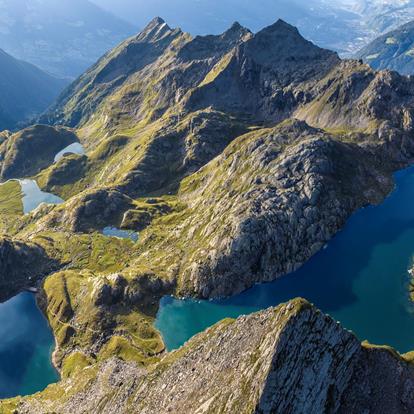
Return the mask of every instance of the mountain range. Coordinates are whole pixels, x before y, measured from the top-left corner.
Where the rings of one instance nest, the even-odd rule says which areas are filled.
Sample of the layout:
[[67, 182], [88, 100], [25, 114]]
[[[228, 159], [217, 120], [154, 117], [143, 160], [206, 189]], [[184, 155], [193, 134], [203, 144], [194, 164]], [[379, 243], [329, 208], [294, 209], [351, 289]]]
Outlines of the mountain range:
[[163, 0], [148, 2], [140, 0], [60, 0], [0, 0], [0, 47], [13, 56], [36, 65], [40, 68], [59, 77], [73, 78], [78, 76], [110, 49], [124, 39], [132, 35], [154, 15], [163, 14], [175, 25], [192, 34], [220, 33], [236, 19], [254, 32], [280, 18], [298, 27], [303, 35], [322, 47], [334, 50], [345, 56], [350, 56], [379, 36], [414, 18], [414, 7], [412, 1], [404, 0], [391, 2], [376, 0], [311, 0], [306, 2], [302, 0], [260, 0], [255, 2], [227, 0], [223, 1], [207, 1], [173, 0], [167, 3]]
[[[239, 320], [227, 319], [201, 333], [175, 352], [168, 352], [154, 322], [161, 298], [167, 295], [217, 300], [293, 272], [321, 250], [357, 209], [382, 202], [394, 187], [393, 173], [414, 161], [414, 79], [391, 71], [376, 71], [359, 60], [342, 60], [337, 53], [320, 47], [305, 39], [296, 28], [281, 19], [255, 33], [237, 23], [217, 35], [193, 36], [156, 17], [146, 27], [111, 50], [68, 87], [35, 126], [1, 136], [0, 178], [4, 180], [34, 178], [42, 190], [58, 195], [65, 201], [58, 205], [43, 204], [26, 215], [21, 207], [19, 182], [11, 181], [17, 202], [0, 196], [0, 292], [2, 301], [31, 286], [39, 288], [38, 300], [57, 341], [53, 359], [62, 379], [37, 395], [2, 401], [0, 407], [6, 413], [154, 413], [188, 412], [201, 413], [348, 412], [407, 413], [414, 412], [412, 354], [401, 355], [391, 348], [364, 344], [301, 298]], [[139, 233], [139, 241], [107, 237], [101, 232], [108, 226]], [[67, 154], [55, 163], [51, 149], [59, 151], [75, 141], [83, 144], [86, 154]]]

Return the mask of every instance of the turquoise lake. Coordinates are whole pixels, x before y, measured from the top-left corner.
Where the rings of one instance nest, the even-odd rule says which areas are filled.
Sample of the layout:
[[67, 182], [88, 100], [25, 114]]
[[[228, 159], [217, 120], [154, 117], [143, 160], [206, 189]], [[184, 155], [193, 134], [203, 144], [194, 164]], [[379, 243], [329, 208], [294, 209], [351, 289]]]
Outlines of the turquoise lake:
[[408, 287], [410, 278], [408, 271], [413, 263], [414, 249], [414, 167], [396, 173], [397, 187], [381, 206], [371, 206], [359, 211], [352, 216], [343, 230], [328, 243], [327, 248], [321, 251], [296, 272], [268, 284], [260, 284], [241, 294], [228, 299], [211, 301], [180, 300], [169, 297], [163, 298], [155, 325], [161, 332], [169, 350], [176, 349], [191, 337], [225, 317], [235, 317], [280, 304], [296, 297], [304, 297], [337, 320], [346, 328], [353, 331], [360, 339], [379, 345], [388, 344], [403, 352], [414, 350], [414, 307], [409, 299]]
[[54, 345], [54, 338], [46, 320], [38, 308], [33, 294], [27, 293], [22, 293], [12, 299], [0, 305], [0, 398], [6, 398], [18, 395], [28, 395], [41, 390], [51, 383], [55, 382], [59, 379], [58, 374], [51, 364], [51, 355]]

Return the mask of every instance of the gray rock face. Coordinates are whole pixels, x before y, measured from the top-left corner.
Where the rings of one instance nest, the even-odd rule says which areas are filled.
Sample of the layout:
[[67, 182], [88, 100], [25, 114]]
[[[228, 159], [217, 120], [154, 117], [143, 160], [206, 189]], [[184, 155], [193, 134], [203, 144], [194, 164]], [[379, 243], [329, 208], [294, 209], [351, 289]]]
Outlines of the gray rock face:
[[[79, 274], [62, 274], [45, 282], [82, 283], [82, 288], [71, 293], [77, 304], [75, 320], [84, 319], [71, 340], [69, 352], [79, 350], [85, 358], [74, 355], [86, 364], [99, 364], [86, 368], [37, 398], [25, 400], [21, 409], [31, 412], [101, 412], [280, 413], [325, 412], [410, 412], [411, 366], [390, 351], [361, 347], [353, 336], [303, 302], [216, 326], [158, 362], [163, 346], [138, 335], [136, 346], [128, 348], [128, 340], [140, 333], [140, 326], [120, 320], [143, 305], [151, 307], [150, 316], [156, 312], [160, 291], [210, 299], [235, 294], [258, 282], [269, 281], [296, 269], [323, 247], [357, 208], [383, 200], [393, 187], [392, 172], [414, 161], [414, 81], [390, 72], [376, 72], [358, 61], [340, 61], [336, 54], [321, 49], [304, 40], [294, 28], [281, 21], [254, 36], [237, 24], [222, 35], [192, 38], [157, 18], [139, 35], [108, 54], [70, 88], [48, 120], [80, 126], [88, 157], [83, 177], [73, 185], [80, 192], [39, 219], [27, 232], [42, 242], [42, 231], [56, 230], [58, 236], [96, 230], [117, 220], [125, 227], [141, 228], [139, 242], [124, 254], [119, 270], [125, 280], [105, 278], [105, 270], [88, 262]], [[117, 360], [103, 361], [114, 355], [148, 364], [148, 371]], [[157, 197], [170, 208], [157, 212], [151, 211], [149, 199]], [[96, 311], [90, 338], [81, 338], [85, 331], [91, 311]], [[60, 306], [55, 289], [49, 289], [50, 303]], [[154, 344], [149, 353], [139, 353], [146, 344]], [[55, 397], [63, 391], [65, 400]], [[65, 250], [71, 249], [70, 236]]]
[[141, 196], [172, 185], [174, 189], [182, 178], [196, 171], [220, 154], [231, 141], [248, 130], [246, 125], [235, 117], [209, 108], [192, 113], [181, 120], [177, 117], [168, 118], [167, 124], [156, 133], [148, 147], [144, 157], [139, 160], [123, 178], [122, 182], [118, 188], [131, 196]]
[[394, 351], [387, 349], [362, 346], [352, 334], [342, 329], [340, 325], [319, 312], [304, 300], [297, 299], [285, 305], [246, 317], [222, 322], [190, 340], [183, 348], [165, 356], [155, 367], [147, 371], [131, 363], [124, 363], [118, 360], [111, 360], [101, 365], [97, 378], [75, 396], [62, 403], [50, 401], [29, 400], [20, 407], [18, 413], [45, 413], [51, 410], [61, 413], [160, 413], [260, 413], [264, 414], [277, 413], [342, 413], [359, 412], [381, 414], [411, 413], [414, 409], [414, 400], [411, 396], [414, 382], [414, 368]]
[[[186, 241], [188, 250], [193, 254], [184, 256], [181, 265], [182, 282], [180, 294], [190, 294], [206, 298], [226, 296], [239, 292], [259, 281], [270, 281], [281, 275], [295, 270], [319, 250], [343, 225], [351, 213], [362, 206], [381, 201], [392, 187], [391, 160], [381, 164], [372, 153], [354, 144], [338, 142], [323, 131], [311, 128], [301, 121], [293, 121], [272, 129], [251, 134], [242, 141], [231, 144], [222, 155], [206, 168], [200, 171], [189, 184], [193, 191], [182, 190], [184, 199], [189, 202], [192, 213], [177, 230], [176, 238]], [[194, 228], [199, 233], [198, 239], [194, 239]], [[173, 236], [167, 242], [172, 243]]]
[[308, 82], [315, 82], [324, 76], [341, 61], [334, 52], [322, 49], [307, 41], [299, 34], [298, 30], [280, 19], [275, 24], [264, 29], [241, 44], [232, 51], [232, 55], [223, 71], [211, 82], [191, 93], [186, 105], [187, 109], [201, 108], [213, 104], [216, 109], [232, 112], [246, 113], [253, 114], [257, 118], [275, 122], [287, 118], [298, 105], [306, 101], [306, 93], [295, 93], [294, 89], [298, 84]]
[[[377, 72], [358, 61], [341, 61], [335, 53], [318, 47], [303, 38], [295, 28], [280, 20], [254, 35], [237, 24], [221, 35], [194, 37], [170, 28], [162, 19], [156, 18], [140, 34], [125, 42], [105, 56], [70, 88], [50, 115], [49, 121], [81, 126], [90, 155], [83, 183], [98, 188], [61, 207], [67, 211], [57, 218], [71, 223], [75, 216], [94, 219], [93, 205], [103, 205], [99, 200], [100, 188], [104, 186], [122, 197], [173, 196], [182, 210], [160, 226], [148, 216], [128, 212], [123, 223], [143, 230], [140, 255], [131, 258], [131, 266], [177, 281], [178, 293], [208, 298], [235, 294], [257, 282], [269, 281], [296, 269], [318, 251], [340, 229], [355, 210], [368, 204], [380, 202], [392, 187], [392, 172], [409, 164], [414, 158], [414, 80], [391, 72]], [[120, 142], [113, 151], [103, 151], [98, 163], [92, 150], [106, 145], [111, 149], [111, 142]], [[115, 215], [125, 212], [122, 208], [107, 211]], [[85, 223], [74, 227], [82, 231], [89, 225]]]
[[[78, 126], [90, 118], [107, 97], [124, 86], [131, 84], [135, 85], [128, 94], [107, 108], [107, 112], [118, 111], [121, 105], [124, 112], [138, 120], [143, 118], [156, 108], [156, 116], [161, 115], [190, 89], [198, 85], [219, 60], [249, 35], [248, 31], [240, 26], [235, 26], [221, 36], [192, 37], [178, 29], [171, 29], [162, 19], [158, 18], [152, 21], [140, 34], [124, 42], [103, 57], [88, 71], [71, 85], [60, 98], [50, 112], [41, 118], [42, 123], [59, 123], [72, 126]], [[145, 107], [149, 96], [153, 96], [157, 94], [157, 102], [150, 108]]]

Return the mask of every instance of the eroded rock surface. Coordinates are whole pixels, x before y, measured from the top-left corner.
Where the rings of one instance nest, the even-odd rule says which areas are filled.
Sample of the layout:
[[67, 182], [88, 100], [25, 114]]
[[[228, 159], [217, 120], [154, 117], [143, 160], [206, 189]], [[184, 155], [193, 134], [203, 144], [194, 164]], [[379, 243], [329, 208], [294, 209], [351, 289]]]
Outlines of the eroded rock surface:
[[[55, 207], [41, 207], [27, 216], [16, 214], [12, 221], [6, 211], [10, 200], [1, 201], [3, 231], [40, 247], [64, 267], [63, 271], [49, 276], [43, 283], [42, 304], [59, 344], [54, 357], [64, 380], [17, 408], [31, 412], [74, 412], [81, 408], [87, 412], [240, 412], [410, 412], [411, 368], [406, 361], [390, 351], [361, 347], [353, 336], [303, 302], [220, 325], [195, 338], [181, 350], [165, 356], [162, 339], [153, 324], [161, 295], [168, 294], [214, 298], [235, 294], [258, 282], [269, 281], [296, 269], [324, 246], [358, 207], [381, 202], [393, 187], [392, 172], [411, 164], [414, 158], [414, 80], [389, 71], [377, 72], [358, 61], [341, 61], [335, 53], [321, 49], [302, 38], [296, 29], [281, 21], [254, 35], [237, 24], [221, 35], [194, 37], [170, 27], [161, 19], [155, 19], [139, 34], [107, 54], [68, 89], [44, 121], [74, 127], [86, 149], [86, 156], [69, 156], [36, 175], [40, 186], [54, 191], [67, 201]], [[101, 235], [102, 228], [109, 225], [140, 231], [138, 242]], [[0, 137], [4, 149], [14, 136], [6, 133]], [[8, 149], [4, 158], [14, 155]]]

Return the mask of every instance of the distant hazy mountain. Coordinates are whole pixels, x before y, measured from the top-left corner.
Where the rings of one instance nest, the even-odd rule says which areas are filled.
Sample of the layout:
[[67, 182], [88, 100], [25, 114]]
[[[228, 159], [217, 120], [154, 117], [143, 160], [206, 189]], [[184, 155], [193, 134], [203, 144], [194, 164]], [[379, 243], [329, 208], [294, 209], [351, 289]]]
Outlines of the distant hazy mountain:
[[376, 69], [390, 69], [395, 70], [403, 74], [414, 74], [414, 20], [395, 30], [388, 33], [376, 39], [360, 51], [357, 55]]
[[193, 34], [220, 33], [224, 31], [236, 20], [253, 31], [257, 31], [262, 27], [270, 24], [279, 18], [297, 26], [303, 35], [320, 45], [341, 51], [347, 50], [348, 44], [352, 42], [355, 36], [355, 32], [348, 29], [348, 25], [358, 19], [358, 14], [325, 0], [213, 0], [154, 0], [150, 1], [142, 0], [92, 0], [97, 4], [125, 19], [144, 27], [147, 22], [155, 16], [161, 16], [173, 25]]
[[321, 46], [333, 49], [345, 55], [354, 53], [378, 36], [414, 18], [414, 0], [252, 0], [151, 0], [92, 0], [97, 4], [125, 19], [144, 27], [147, 21], [155, 16], [159, 15], [168, 20], [173, 25], [195, 34], [216, 33], [222, 32], [235, 20], [254, 31], [270, 23], [276, 19], [281, 18], [298, 27], [301, 33]]
[[0, 49], [0, 130], [7, 129], [13, 129], [21, 122], [25, 121], [45, 110], [54, 100], [65, 85], [65, 81], [53, 77], [49, 75], [32, 65], [14, 58]]
[[81, 73], [105, 52], [127, 37], [136, 32], [136, 28], [131, 24], [125, 22], [87, 0], [0, 0], [0, 47], [16, 57], [32, 63], [49, 72], [61, 76], [74, 77]]
[[403, 24], [408, 22], [414, 19], [414, 0], [339, 0], [346, 7], [360, 14], [362, 18], [362, 23], [369, 32], [377, 34], [383, 33], [395, 29]]

